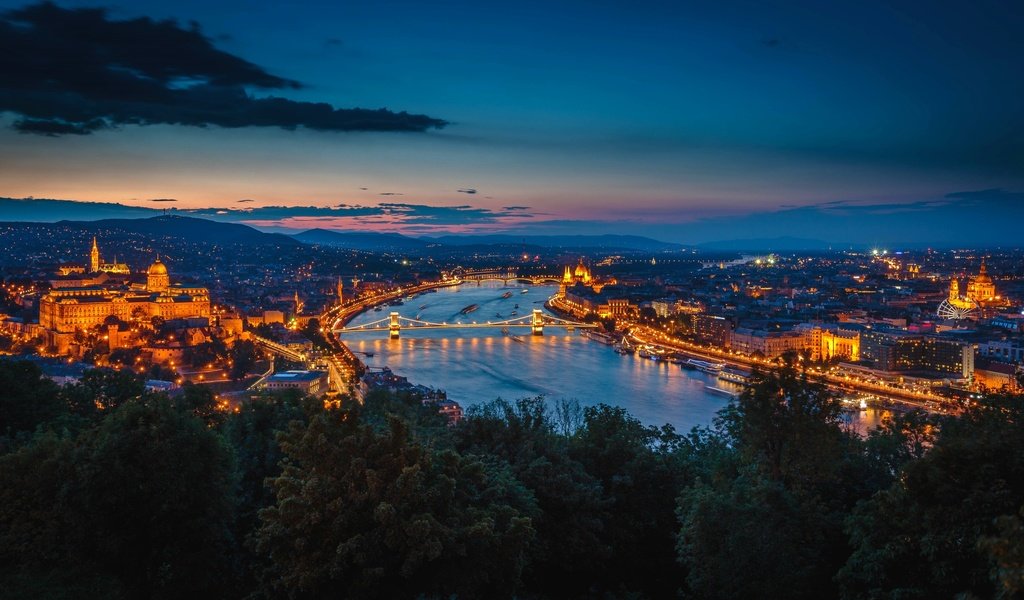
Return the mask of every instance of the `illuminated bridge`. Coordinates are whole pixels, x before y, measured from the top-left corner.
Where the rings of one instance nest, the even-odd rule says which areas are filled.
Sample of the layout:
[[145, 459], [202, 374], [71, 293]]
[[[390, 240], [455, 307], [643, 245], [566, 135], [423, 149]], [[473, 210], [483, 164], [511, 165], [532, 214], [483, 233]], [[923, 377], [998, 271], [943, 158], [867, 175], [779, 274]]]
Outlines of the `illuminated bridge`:
[[397, 312], [391, 312], [387, 318], [357, 326], [348, 326], [334, 330], [338, 334], [377, 331], [387, 331], [392, 339], [398, 338], [403, 329], [409, 331], [445, 329], [502, 328], [502, 329], [529, 328], [533, 335], [543, 335], [544, 328], [563, 328], [570, 331], [576, 328], [586, 329], [597, 328], [595, 324], [575, 322], [546, 315], [539, 309], [534, 309], [531, 315], [500, 321], [466, 321], [437, 323], [404, 317]]
[[501, 281], [507, 284], [512, 281], [527, 282], [538, 285], [545, 283], [560, 283], [563, 277], [559, 275], [545, 275], [541, 274], [521, 275], [512, 269], [482, 269], [480, 270], [463, 270], [457, 274], [460, 280], [467, 282]]

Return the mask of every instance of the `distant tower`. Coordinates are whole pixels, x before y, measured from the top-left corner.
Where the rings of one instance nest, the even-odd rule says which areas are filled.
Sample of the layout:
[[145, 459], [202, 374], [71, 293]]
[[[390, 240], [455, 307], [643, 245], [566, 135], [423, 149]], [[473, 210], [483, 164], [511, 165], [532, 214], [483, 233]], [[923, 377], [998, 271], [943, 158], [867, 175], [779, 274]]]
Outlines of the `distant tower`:
[[100, 256], [96, 237], [94, 236], [92, 243], [92, 246], [90, 254], [90, 272], [99, 272], [100, 266]]
[[338, 305], [342, 305], [344, 300], [343, 291], [343, 284], [342, 280], [339, 275], [337, 280], [336, 287], [336, 291], [337, 301]]
[[300, 315], [304, 307], [302, 302], [296, 289], [294, 296], [294, 313], [296, 316]]
[[568, 284], [573, 282], [573, 277], [571, 269], [569, 265], [566, 265], [565, 270], [563, 276], [563, 283]]

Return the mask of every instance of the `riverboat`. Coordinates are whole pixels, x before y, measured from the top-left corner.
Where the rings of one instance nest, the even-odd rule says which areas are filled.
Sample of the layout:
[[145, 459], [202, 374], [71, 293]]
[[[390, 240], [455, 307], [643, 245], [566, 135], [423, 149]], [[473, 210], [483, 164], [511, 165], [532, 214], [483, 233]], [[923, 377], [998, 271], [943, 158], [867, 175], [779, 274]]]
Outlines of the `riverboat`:
[[718, 378], [724, 381], [739, 384], [746, 384], [748, 381], [748, 376], [741, 372], [730, 368], [725, 368], [718, 374]]
[[460, 314], [467, 314], [471, 313], [475, 311], [479, 308], [479, 304], [472, 304], [465, 307], [461, 310], [460, 309]]
[[698, 370], [706, 373], [718, 375], [725, 366], [723, 363], [715, 363], [691, 358], [686, 361], [686, 364], [696, 368]]

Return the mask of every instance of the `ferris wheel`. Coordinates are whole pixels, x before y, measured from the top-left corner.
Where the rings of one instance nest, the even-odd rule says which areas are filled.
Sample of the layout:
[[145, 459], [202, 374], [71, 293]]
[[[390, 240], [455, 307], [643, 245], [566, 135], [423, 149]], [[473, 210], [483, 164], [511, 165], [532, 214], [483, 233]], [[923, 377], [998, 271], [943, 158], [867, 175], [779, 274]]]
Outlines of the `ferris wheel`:
[[963, 320], [969, 318], [979, 306], [975, 300], [968, 298], [963, 298], [966, 302], [962, 305], [955, 305], [947, 299], [942, 301], [938, 307], [936, 314], [939, 317], [946, 320]]

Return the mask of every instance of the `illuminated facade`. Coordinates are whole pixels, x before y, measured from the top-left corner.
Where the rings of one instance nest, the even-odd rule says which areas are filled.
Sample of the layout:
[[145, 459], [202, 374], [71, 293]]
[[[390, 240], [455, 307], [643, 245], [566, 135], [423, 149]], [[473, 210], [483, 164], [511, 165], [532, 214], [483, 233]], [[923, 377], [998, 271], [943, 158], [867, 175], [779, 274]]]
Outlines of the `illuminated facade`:
[[809, 337], [809, 343], [807, 347], [810, 351], [812, 360], [826, 360], [838, 358], [855, 361], [860, 360], [860, 331], [833, 326], [802, 325], [797, 328], [806, 331]]
[[567, 265], [564, 270], [559, 290], [559, 296], [565, 298], [567, 290], [575, 286], [583, 286], [591, 289], [598, 294], [605, 285], [614, 284], [616, 280], [600, 280], [592, 274], [591, 270], [584, 263], [582, 257], [574, 268]]
[[157, 258], [147, 271], [145, 285], [92, 286], [52, 289], [40, 299], [39, 323], [46, 333], [48, 345], [60, 352], [65, 352], [76, 332], [84, 331], [102, 325], [107, 318], [112, 316], [127, 322], [134, 321], [147, 322], [154, 317], [169, 319], [200, 317], [210, 317], [211, 311], [208, 288], [170, 284], [167, 267]]
[[92, 278], [78, 278], [83, 280], [90, 279], [95, 282], [97, 275], [104, 273], [120, 275], [130, 275], [130, 269], [127, 264], [117, 262], [116, 257], [113, 262], [104, 263], [101, 258], [97, 240], [94, 236], [88, 262], [85, 266], [78, 264], [68, 264], [59, 266], [57, 272], [60, 276], [65, 277], [73, 275], [82, 275], [91, 274]]
[[106, 272], [104, 273], [126, 274], [130, 274], [130, 270], [127, 264], [117, 262], [116, 257], [113, 262], [107, 263], [103, 263], [101, 259], [96, 237], [94, 237], [90, 254], [90, 272], [95, 273]]
[[581, 257], [574, 270], [567, 265], [564, 271], [562, 283], [566, 285], [573, 285], [579, 283], [589, 286], [592, 283], [593, 279], [590, 269], [583, 263], [583, 259]]
[[970, 310], [976, 307], [998, 307], [1010, 305], [1007, 300], [998, 295], [994, 282], [987, 272], [987, 266], [983, 258], [977, 277], [969, 277], [964, 294], [960, 290], [960, 282], [955, 278], [951, 280], [947, 303], [953, 307], [965, 310]]

